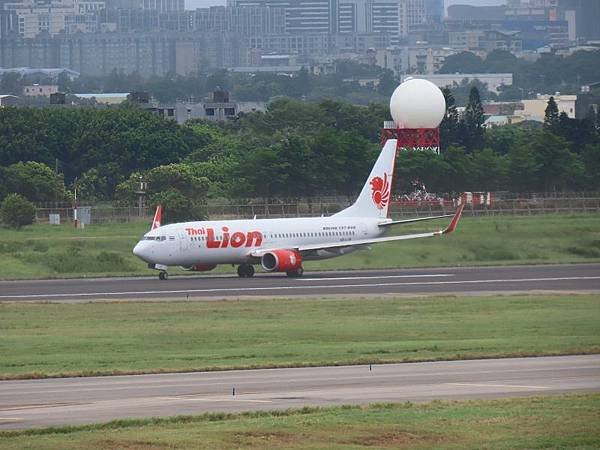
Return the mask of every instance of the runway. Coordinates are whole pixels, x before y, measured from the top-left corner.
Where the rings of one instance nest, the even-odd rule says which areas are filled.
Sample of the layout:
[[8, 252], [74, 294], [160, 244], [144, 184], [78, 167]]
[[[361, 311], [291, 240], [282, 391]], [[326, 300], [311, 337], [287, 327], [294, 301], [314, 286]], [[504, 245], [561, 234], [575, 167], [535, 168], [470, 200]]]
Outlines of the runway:
[[81, 301], [155, 299], [166, 300], [202, 300], [230, 298], [331, 296], [338, 295], [381, 296], [390, 295], [459, 294], [481, 294], [515, 292], [576, 292], [581, 293], [600, 292], [600, 264], [574, 264], [570, 265], [473, 267], [324, 272], [306, 272], [303, 278], [289, 278], [282, 274], [258, 274], [253, 278], [239, 278], [235, 276], [204, 275], [172, 277], [166, 281], [161, 281], [156, 278], [118, 278], [18, 281], [0, 282], [0, 301], [50, 301], [73, 302]]
[[58, 425], [73, 425], [107, 421], [115, 419], [192, 414], [215, 411], [237, 412], [251, 410], [270, 410], [320, 405], [361, 404], [376, 402], [418, 402], [436, 399], [455, 399], [488, 398], [600, 391], [600, 355], [503, 359], [379, 365], [276, 369], [151, 375], [12, 381], [0, 381], [0, 430]]

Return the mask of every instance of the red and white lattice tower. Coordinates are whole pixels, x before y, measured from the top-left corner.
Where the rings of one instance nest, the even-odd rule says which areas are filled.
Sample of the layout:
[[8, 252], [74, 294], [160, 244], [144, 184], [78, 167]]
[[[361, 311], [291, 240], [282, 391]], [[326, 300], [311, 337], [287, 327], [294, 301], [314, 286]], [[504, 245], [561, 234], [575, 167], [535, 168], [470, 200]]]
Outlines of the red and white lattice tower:
[[385, 122], [381, 134], [381, 142], [383, 146], [388, 139], [397, 139], [397, 149], [423, 150], [432, 150], [439, 153], [440, 145], [440, 139], [439, 126], [446, 112], [446, 106], [444, 97], [440, 89], [434, 84], [426, 80], [409, 78], [396, 88], [390, 100], [390, 110], [393, 120]]

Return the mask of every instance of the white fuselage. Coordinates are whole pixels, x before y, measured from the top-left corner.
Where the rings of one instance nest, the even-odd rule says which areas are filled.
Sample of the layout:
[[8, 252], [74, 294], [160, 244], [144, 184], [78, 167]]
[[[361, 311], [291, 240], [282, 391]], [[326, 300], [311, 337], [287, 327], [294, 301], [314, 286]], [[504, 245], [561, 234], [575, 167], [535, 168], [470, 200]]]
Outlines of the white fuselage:
[[377, 225], [383, 220], [375, 218], [343, 217], [310, 217], [312, 218], [232, 220], [188, 222], [165, 225], [148, 232], [135, 248], [134, 253], [146, 262], [168, 266], [178, 265], [185, 266], [200, 264], [248, 264], [257, 263], [258, 259], [249, 253], [264, 249], [292, 249], [305, 245], [339, 242], [348, 242], [348, 247], [344, 247], [326, 250], [322, 249], [307, 252], [302, 258], [306, 260], [329, 258], [342, 255], [354, 250], [352, 241], [379, 237], [386, 231]]

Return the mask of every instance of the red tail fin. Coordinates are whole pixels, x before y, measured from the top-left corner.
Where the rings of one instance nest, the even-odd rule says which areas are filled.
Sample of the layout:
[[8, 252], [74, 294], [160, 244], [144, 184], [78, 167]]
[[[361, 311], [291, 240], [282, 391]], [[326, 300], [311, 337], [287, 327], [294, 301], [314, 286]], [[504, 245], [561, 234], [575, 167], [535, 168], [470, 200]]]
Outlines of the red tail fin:
[[448, 227], [441, 233], [443, 234], [447, 234], [452, 233], [455, 229], [457, 225], [463, 211], [465, 205], [464, 203], [460, 205]]
[[152, 224], [151, 229], [152, 230], [161, 226], [162, 207], [163, 206], [159, 204], [156, 209]]

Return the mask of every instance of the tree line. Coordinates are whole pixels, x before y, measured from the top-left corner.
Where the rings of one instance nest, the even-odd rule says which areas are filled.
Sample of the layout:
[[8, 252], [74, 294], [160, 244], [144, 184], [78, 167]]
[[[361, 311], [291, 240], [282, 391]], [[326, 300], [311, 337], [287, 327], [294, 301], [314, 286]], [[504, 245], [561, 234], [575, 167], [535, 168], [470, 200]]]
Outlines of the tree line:
[[[310, 102], [281, 98], [271, 103], [266, 112], [254, 112], [220, 125], [196, 120], [180, 125], [132, 106], [110, 109], [78, 108], [0, 108], [0, 200], [15, 191], [35, 203], [71, 200], [76, 187], [81, 200], [133, 202], [141, 180], [148, 182], [150, 200], [178, 206], [183, 215], [201, 216], [205, 198], [280, 198], [309, 197], [338, 194], [353, 195], [360, 189], [380, 149], [380, 130], [384, 120], [390, 120], [387, 105], [375, 103], [362, 107], [333, 100]], [[593, 114], [581, 120], [570, 119], [549, 104], [545, 123], [505, 126], [486, 130], [483, 126], [483, 111], [477, 89], [472, 89], [464, 116], [459, 116], [451, 92], [444, 90], [448, 108], [441, 126], [441, 153], [401, 151], [397, 159], [395, 193], [410, 191], [410, 181], [418, 178], [433, 192], [443, 193], [496, 190], [517, 191], [600, 190], [600, 142], [597, 119]]]

